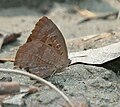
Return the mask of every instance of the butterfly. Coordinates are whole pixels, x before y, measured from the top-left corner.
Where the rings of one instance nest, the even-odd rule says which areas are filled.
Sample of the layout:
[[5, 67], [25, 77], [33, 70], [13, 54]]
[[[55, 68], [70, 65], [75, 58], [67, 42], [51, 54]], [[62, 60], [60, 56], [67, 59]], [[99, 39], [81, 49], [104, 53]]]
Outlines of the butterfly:
[[51, 75], [55, 72], [62, 72], [65, 67], [69, 66], [70, 62], [70, 61], [68, 58], [68, 53], [66, 45], [64, 38], [62, 34], [55, 24], [49, 19], [47, 17], [43, 16], [36, 24], [35, 27], [32, 32], [28, 38], [26, 43], [19, 47], [19, 48], [16, 54], [14, 65], [20, 68], [23, 68], [29, 72], [34, 74], [43, 78], [45, 78]]

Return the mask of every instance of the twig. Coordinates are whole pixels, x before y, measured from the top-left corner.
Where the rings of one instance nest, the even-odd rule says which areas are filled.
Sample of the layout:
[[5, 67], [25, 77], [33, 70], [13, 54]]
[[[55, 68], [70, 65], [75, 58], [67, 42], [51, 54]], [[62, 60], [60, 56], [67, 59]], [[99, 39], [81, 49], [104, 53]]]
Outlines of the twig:
[[[120, 12], [113, 12], [115, 13], [111, 13], [106, 15], [93, 17], [91, 18], [87, 18], [77, 23], [80, 24], [93, 20], [99, 20], [97, 19], [106, 20], [113, 20], [117, 18], [119, 13]], [[114, 16], [114, 17], [113, 18], [113, 16]]]
[[42, 78], [35, 75], [31, 74], [30, 73], [19, 70], [8, 69], [0, 68], [0, 72], [8, 73], [12, 73], [24, 75], [37, 80], [38, 81], [43, 83], [50, 87], [60, 94], [66, 101], [69, 105], [70, 107], [74, 107], [72, 103], [65, 94], [61, 91], [54, 85]]

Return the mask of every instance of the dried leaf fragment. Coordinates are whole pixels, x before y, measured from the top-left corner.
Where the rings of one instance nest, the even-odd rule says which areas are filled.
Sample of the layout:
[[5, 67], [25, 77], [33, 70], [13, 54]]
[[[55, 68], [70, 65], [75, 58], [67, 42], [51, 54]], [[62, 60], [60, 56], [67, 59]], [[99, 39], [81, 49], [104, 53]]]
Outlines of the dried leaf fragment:
[[15, 93], [13, 94], [20, 92], [20, 84], [16, 82], [0, 82], [0, 94], [3, 94], [1, 95], [6, 94], [12, 94]]
[[5, 45], [6, 45], [17, 40], [17, 38], [21, 36], [21, 33], [11, 33], [13, 34], [6, 35], [0, 34], [0, 50], [4, 44]]
[[78, 63], [94, 64], [98, 65], [103, 64], [107, 62], [117, 58], [120, 57], [120, 42], [119, 42], [117, 43], [116, 43], [103, 47], [95, 49], [91, 49], [84, 51], [77, 52], [73, 52], [69, 54], [69, 58], [71, 59], [71, 64], [79, 62]]
[[86, 9], [81, 9], [77, 6], [76, 5], [75, 9], [80, 15], [86, 18], [92, 18], [98, 16], [96, 14]]
[[12, 33], [12, 34], [5, 36], [3, 43], [3, 45], [9, 44], [10, 43], [16, 41], [16, 39], [20, 37], [21, 35], [21, 33]]

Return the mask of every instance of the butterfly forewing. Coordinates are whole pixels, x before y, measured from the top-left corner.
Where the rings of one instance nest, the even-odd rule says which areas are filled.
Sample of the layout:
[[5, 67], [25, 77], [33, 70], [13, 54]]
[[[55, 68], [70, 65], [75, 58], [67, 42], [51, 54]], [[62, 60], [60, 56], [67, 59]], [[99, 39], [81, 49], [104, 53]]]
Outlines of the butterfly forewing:
[[27, 41], [29, 42], [30, 41], [34, 41], [32, 40], [38, 39], [48, 45], [52, 47], [61, 55], [62, 55], [62, 56], [65, 60], [68, 59], [67, 49], [64, 38], [63, 38], [62, 34], [55, 24], [49, 19], [46, 17], [44, 17], [38, 21], [36, 25], [34, 30], [33, 30], [31, 35], [30, 36]]

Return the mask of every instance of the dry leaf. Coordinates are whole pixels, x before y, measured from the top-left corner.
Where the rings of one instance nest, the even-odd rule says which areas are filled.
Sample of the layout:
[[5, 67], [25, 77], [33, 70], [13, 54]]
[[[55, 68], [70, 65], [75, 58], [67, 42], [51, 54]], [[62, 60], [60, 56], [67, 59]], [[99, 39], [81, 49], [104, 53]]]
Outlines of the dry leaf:
[[90, 11], [85, 9], [81, 9], [77, 6], [76, 5], [75, 9], [80, 15], [86, 18], [92, 18], [98, 16], [96, 14]]
[[13, 51], [1, 52], [0, 55], [0, 62], [4, 62], [2, 63], [9, 61], [10, 62], [14, 62], [15, 58], [16, 50], [11, 50]]
[[13, 33], [5, 36], [1, 34], [0, 35], [0, 50], [4, 44], [5, 45], [6, 45], [10, 43], [15, 41], [17, 38], [21, 36], [21, 33]]
[[3, 94], [1, 95], [0, 96], [0, 104], [3, 104], [1, 105], [7, 107], [11, 106], [11, 107], [13, 106], [18, 107], [22, 107], [24, 105], [24, 101], [23, 98], [25, 95], [34, 93], [38, 91], [38, 88], [33, 86], [21, 85], [19, 83], [15, 82], [0, 82], [0, 94]]
[[15, 93], [13, 94], [20, 92], [20, 84], [16, 82], [0, 82], [0, 94], [4, 95], [5, 94], [12, 94]]
[[105, 15], [93, 17], [87, 18], [83, 20], [78, 22], [77, 24], [81, 24], [92, 20], [114, 20], [118, 18], [119, 12], [117, 12], [119, 11], [115, 12]]
[[107, 62], [115, 59], [119, 57], [120, 55], [120, 42], [116, 43], [103, 47], [95, 49], [90, 49], [85, 51], [77, 52], [73, 52], [69, 54], [69, 57], [71, 61], [71, 64], [78, 63], [76, 62], [80, 63], [93, 64], [103, 64]]
[[21, 33], [13, 33], [11, 34], [10, 34], [4, 37], [3, 45], [4, 45], [8, 44], [17, 40], [17, 37], [18, 39], [21, 35]]
[[25, 105], [25, 101], [24, 103], [23, 97], [28, 93], [21, 93], [23, 94], [19, 94], [12, 96], [6, 97], [2, 102], [2, 106], [5, 107], [24, 107]]
[[[71, 52], [72, 51], [78, 51], [91, 49], [98, 48], [109, 45], [113, 43], [119, 42], [120, 40], [120, 31], [114, 31], [110, 32], [104, 33], [92, 35], [80, 37], [81, 38], [68, 39], [67, 41], [67, 45]], [[71, 50], [71, 44], [73, 48]]]

